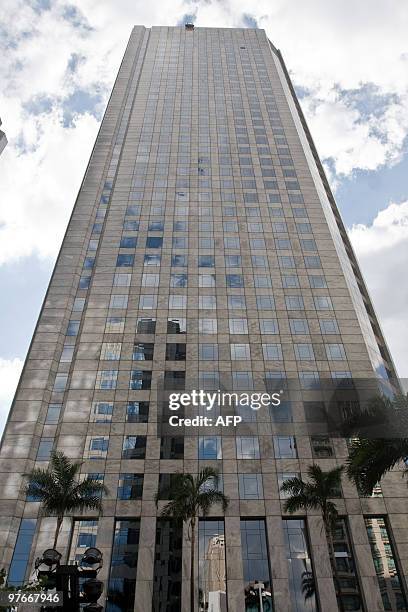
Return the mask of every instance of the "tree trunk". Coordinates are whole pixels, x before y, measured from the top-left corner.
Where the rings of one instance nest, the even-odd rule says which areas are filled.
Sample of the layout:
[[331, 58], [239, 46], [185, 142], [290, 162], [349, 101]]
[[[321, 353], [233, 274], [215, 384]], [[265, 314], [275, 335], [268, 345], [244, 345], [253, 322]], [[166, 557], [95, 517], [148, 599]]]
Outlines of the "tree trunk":
[[195, 582], [194, 584], [195, 578], [195, 520], [191, 520], [191, 551], [190, 574], [190, 602], [191, 612], [195, 612]]
[[332, 533], [332, 529], [330, 525], [325, 525], [326, 529], [326, 535], [328, 543], [330, 560], [332, 568], [334, 583], [336, 592], [339, 595], [337, 601], [340, 612], [344, 612], [344, 608], [341, 596], [341, 591], [340, 582], [338, 576], [335, 555]]
[[53, 549], [56, 549], [58, 539], [60, 530], [62, 525], [63, 520], [63, 516], [57, 516], [57, 521], [56, 528], [55, 532], [54, 539]]

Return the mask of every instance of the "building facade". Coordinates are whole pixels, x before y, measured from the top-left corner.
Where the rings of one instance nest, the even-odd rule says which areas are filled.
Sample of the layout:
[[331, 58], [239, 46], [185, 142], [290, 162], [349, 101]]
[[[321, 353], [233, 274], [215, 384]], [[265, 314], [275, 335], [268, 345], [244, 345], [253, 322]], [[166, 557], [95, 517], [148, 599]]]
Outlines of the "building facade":
[[[256, 611], [262, 596], [264, 611], [334, 611], [338, 606], [321, 519], [317, 512], [286, 516], [279, 486], [314, 462], [327, 471], [347, 459], [347, 440], [329, 435], [310, 435], [306, 422], [320, 381], [377, 380], [392, 384], [396, 374], [353, 253], [282, 58], [262, 30], [180, 27], [137, 27], [133, 29], [71, 217], [37, 325], [3, 437], [0, 458], [0, 567], [9, 568], [9, 582], [17, 585], [31, 578], [34, 559], [49, 547], [55, 518], [38, 516], [39, 502], [25, 499], [22, 476], [35, 466], [46, 466], [52, 449], [61, 450], [74, 460], [83, 460], [82, 473], [96, 475], [108, 488], [102, 516], [66, 516], [58, 548], [73, 562], [90, 546], [96, 546], [105, 554], [102, 573], [109, 612], [189, 611], [189, 542], [182, 524], [161, 520], [154, 496], [165, 491], [176, 471], [196, 472], [206, 464], [220, 468], [223, 491], [231, 498], [225, 517], [217, 507], [198, 524], [197, 571], [197, 610]], [[407, 490], [397, 468], [384, 479], [375, 497], [362, 498], [346, 478], [336, 501], [341, 517], [334, 537], [343, 610], [406, 610], [405, 577], [408, 570]], [[244, 419], [235, 427], [161, 428], [167, 410], [162, 391], [204, 389], [260, 392], [283, 387], [286, 379], [298, 382], [280, 406], [254, 411], [240, 404], [233, 411]]]

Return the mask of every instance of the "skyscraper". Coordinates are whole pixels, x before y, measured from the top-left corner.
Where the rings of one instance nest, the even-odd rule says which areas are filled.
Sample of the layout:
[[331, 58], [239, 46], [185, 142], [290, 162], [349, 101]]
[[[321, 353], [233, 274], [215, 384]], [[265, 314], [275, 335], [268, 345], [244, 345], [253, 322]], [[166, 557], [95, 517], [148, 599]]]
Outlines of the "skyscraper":
[[[21, 476], [35, 466], [46, 466], [52, 449], [61, 450], [72, 459], [83, 460], [82, 472], [103, 480], [108, 488], [102, 516], [66, 517], [59, 545], [73, 562], [90, 545], [103, 551], [108, 611], [189, 611], [189, 543], [182, 525], [157, 518], [156, 491], [161, 499], [176, 471], [197, 472], [204, 464], [219, 467], [230, 503], [225, 516], [217, 509], [199, 523], [199, 555], [204, 561], [210, 541], [224, 542], [226, 590], [229, 612], [258, 610], [257, 592], [263, 598], [264, 610], [289, 611], [337, 610], [337, 601], [321, 519], [317, 514], [285, 516], [279, 485], [314, 462], [327, 470], [347, 459], [347, 441], [324, 433], [311, 436], [306, 424], [308, 413], [328, 408], [313, 395], [323, 379], [343, 383], [360, 378], [395, 385], [395, 371], [345, 230], [281, 55], [259, 29], [137, 27], [133, 29], [58, 257], [6, 427], [0, 454], [1, 566], [10, 567], [9, 581], [16, 585], [31, 577], [34, 559], [53, 543], [48, 539], [56, 519], [38, 516], [39, 503], [24, 497]], [[334, 541], [344, 610], [407, 609], [404, 590], [407, 561], [407, 492], [398, 469], [386, 476], [376, 497], [362, 498], [346, 478], [336, 501], [341, 516]], [[244, 421], [235, 427], [160, 428], [167, 415], [165, 390], [189, 391], [202, 389], [283, 393], [281, 405], [255, 411], [240, 403], [233, 409]], [[384, 548], [379, 550], [370, 534], [373, 518], [384, 533]], [[205, 601], [199, 587], [207, 578], [196, 576], [197, 601]], [[376, 549], [388, 565], [389, 571], [380, 571]], [[298, 384], [285, 396], [285, 379]]]

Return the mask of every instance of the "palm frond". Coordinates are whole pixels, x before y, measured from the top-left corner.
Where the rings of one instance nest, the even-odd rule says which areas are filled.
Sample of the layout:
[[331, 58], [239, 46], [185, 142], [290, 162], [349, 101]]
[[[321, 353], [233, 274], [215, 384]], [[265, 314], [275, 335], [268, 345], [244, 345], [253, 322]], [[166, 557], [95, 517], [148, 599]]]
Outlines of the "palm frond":
[[220, 491], [213, 489], [209, 489], [198, 494], [197, 499], [197, 506], [199, 510], [201, 510], [203, 515], [206, 516], [213, 505], [220, 504], [225, 513], [229, 503], [229, 498]]
[[347, 463], [347, 473], [350, 479], [354, 481], [360, 492], [365, 495], [371, 495], [373, 489], [385, 474], [393, 468], [398, 463], [408, 457], [408, 438], [394, 439], [382, 439], [358, 439], [352, 442], [349, 451], [349, 457]]

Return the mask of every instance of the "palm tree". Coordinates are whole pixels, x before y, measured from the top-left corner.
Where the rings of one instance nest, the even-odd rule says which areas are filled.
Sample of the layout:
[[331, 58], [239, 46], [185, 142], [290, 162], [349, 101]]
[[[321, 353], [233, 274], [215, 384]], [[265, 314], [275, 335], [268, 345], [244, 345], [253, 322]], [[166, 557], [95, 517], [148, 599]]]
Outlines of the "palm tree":
[[35, 468], [29, 473], [24, 475], [28, 481], [25, 487], [25, 493], [41, 503], [41, 511], [43, 515], [58, 517], [54, 538], [53, 548], [56, 548], [60, 530], [64, 516], [67, 512], [82, 511], [86, 509], [97, 510], [100, 514], [102, 510], [102, 493], [107, 493], [107, 488], [101, 483], [93, 478], [88, 477], [80, 481], [78, 477], [82, 462], [72, 462], [61, 452], [52, 451], [49, 466], [45, 469]]
[[385, 474], [401, 461], [408, 462], [408, 399], [406, 395], [398, 394], [391, 399], [385, 396], [374, 397], [364, 409], [359, 407], [345, 422], [345, 435], [353, 438], [349, 446], [349, 457], [347, 463], [347, 473], [350, 479], [353, 480], [361, 494], [367, 496], [371, 495], [374, 488]]
[[[180, 520], [186, 523], [188, 527], [188, 536], [191, 543], [190, 582], [190, 604], [191, 612], [195, 612], [195, 589], [194, 585], [195, 577], [194, 557], [195, 551], [195, 528], [199, 513], [206, 516], [214, 504], [221, 504], [224, 513], [229, 505], [229, 498], [218, 490], [219, 471], [211, 467], [204, 467], [195, 478], [192, 474], [175, 473], [169, 491], [170, 501], [163, 508], [160, 513], [160, 517], [167, 520], [172, 519]], [[155, 500], [157, 507], [159, 499], [158, 493]]]
[[338, 517], [337, 507], [331, 498], [336, 497], [341, 484], [341, 476], [345, 466], [339, 466], [325, 473], [316, 463], [308, 466], [307, 471], [308, 481], [303, 481], [300, 477], [295, 477], [285, 480], [280, 489], [284, 494], [288, 495], [284, 505], [284, 511], [292, 514], [300, 510], [321, 510], [323, 521], [329, 548], [329, 552], [336, 589], [339, 595], [338, 599], [341, 611], [343, 608], [334, 550], [333, 537], [333, 533]]

